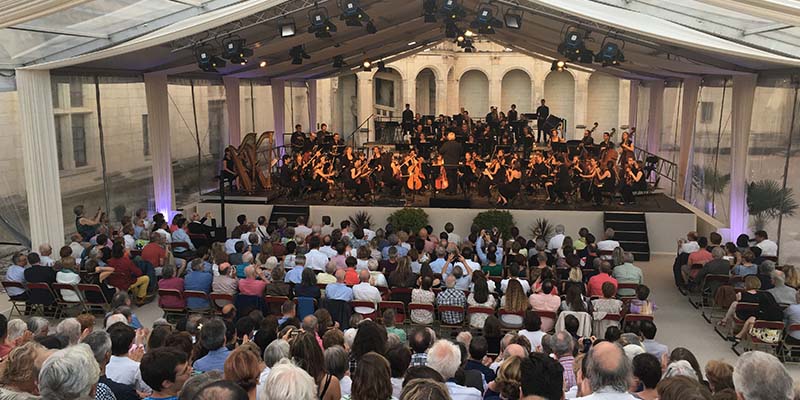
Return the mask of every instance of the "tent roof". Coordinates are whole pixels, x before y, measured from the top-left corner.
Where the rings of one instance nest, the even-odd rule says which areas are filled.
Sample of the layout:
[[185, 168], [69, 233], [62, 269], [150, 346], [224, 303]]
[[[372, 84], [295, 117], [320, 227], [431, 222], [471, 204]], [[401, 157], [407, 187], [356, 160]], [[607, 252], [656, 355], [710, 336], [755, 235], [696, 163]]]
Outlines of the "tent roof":
[[[170, 3], [173, 13], [193, 10], [194, 14], [132, 39], [99, 50], [53, 60], [26, 66], [35, 69], [62, 69], [71, 73], [88, 72], [119, 74], [165, 72], [173, 75], [216, 76], [201, 73], [197, 67], [192, 46], [198, 43], [211, 44], [218, 48], [220, 40], [230, 34], [237, 34], [254, 47], [255, 54], [247, 65], [229, 65], [219, 71], [223, 75], [247, 78], [278, 79], [312, 79], [342, 74], [342, 70], [332, 68], [332, 59], [342, 55], [350, 66], [358, 66], [364, 59], [390, 61], [427, 48], [445, 39], [443, 23], [424, 23], [421, 3], [395, 0], [361, 0], [361, 6], [376, 24], [378, 32], [370, 36], [363, 28], [346, 26], [338, 17], [341, 12], [333, 0], [315, 2], [327, 9], [338, 30], [330, 39], [318, 39], [308, 32], [308, 12], [315, 4], [307, 0], [253, 0], [241, 2], [217, 0], [203, 2], [207, 7], [192, 7], [189, 0], [102, 0], [111, 3], [132, 3], [127, 8], [159, 3]], [[722, 34], [706, 27], [695, 27], [672, 15], [669, 20], [650, 9], [652, 0], [516, 0], [495, 0], [492, 4], [498, 5], [500, 14], [511, 8], [525, 11], [521, 30], [502, 28], [486, 38], [522, 52], [542, 57], [559, 58], [556, 49], [563, 39], [565, 25], [575, 25], [587, 33], [588, 47], [596, 51], [606, 35], [624, 43], [625, 64], [604, 70], [622, 78], [643, 79], [681, 78], [690, 75], [725, 75], [800, 68], [800, 48], [795, 52], [785, 46], [778, 51]], [[720, 8], [720, 0], [675, 1], [677, 7], [692, 7], [700, 15], [720, 13], [737, 20], [746, 12], [757, 17], [757, 24], [786, 24], [786, 18], [777, 17], [800, 12], [798, 1], [725, 0], [732, 5], [729, 10]], [[311, 57], [299, 66], [290, 64], [289, 49], [302, 43]], [[480, 0], [463, 0], [462, 5], [468, 14], [459, 25], [465, 29], [474, 18]], [[297, 36], [281, 39], [277, 26], [288, 19], [293, 19], [297, 25]], [[800, 29], [787, 24], [780, 34], [790, 35]], [[100, 1], [90, 1], [69, 10], [95, 5]], [[269, 65], [265, 68], [258, 68], [261, 60]], [[742, 28], [756, 30], [760, 25]]]

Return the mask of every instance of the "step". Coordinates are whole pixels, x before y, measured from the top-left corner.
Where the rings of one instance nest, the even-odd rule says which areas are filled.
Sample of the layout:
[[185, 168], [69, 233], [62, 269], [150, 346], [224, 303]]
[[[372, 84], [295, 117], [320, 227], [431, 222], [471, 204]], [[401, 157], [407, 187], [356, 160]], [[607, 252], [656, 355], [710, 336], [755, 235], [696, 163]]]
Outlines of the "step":
[[632, 253], [634, 257], [634, 261], [650, 261], [650, 254], [649, 252], [645, 253], [633, 252]]
[[647, 243], [636, 242], [632, 243], [629, 242], [627, 243], [620, 242], [620, 246], [627, 252], [636, 253], [636, 252], [645, 253], [649, 253], [650, 249], [649, 248], [649, 244]]
[[647, 241], [648, 239], [647, 232], [641, 231], [621, 231], [615, 230], [615, 234], [614, 239], [621, 242], [626, 241], [634, 241], [632, 242], [641, 241]]
[[645, 222], [645, 213], [625, 212], [604, 212], [604, 220], [607, 221], [613, 220], [614, 221], [626, 221]]
[[611, 228], [615, 231], [628, 232], [647, 232], [647, 228], [645, 223], [637, 222], [629, 222], [609, 221], [605, 221], [605, 228]]

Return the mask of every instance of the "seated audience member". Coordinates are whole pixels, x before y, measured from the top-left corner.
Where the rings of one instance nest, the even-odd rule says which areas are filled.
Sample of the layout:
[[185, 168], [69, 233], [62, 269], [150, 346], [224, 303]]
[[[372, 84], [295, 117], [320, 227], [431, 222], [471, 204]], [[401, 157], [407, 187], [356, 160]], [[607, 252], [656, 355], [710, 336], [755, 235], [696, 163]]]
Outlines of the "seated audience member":
[[[56, 274], [56, 282], [62, 284], [68, 284], [77, 287], [77, 284], [81, 283], [80, 275], [76, 272], [77, 266], [75, 259], [70, 256], [68, 256], [61, 259], [59, 263], [61, 268]], [[80, 296], [77, 290], [62, 289], [61, 291], [61, 295], [64, 300], [72, 302], [80, 302]]]
[[413, 353], [411, 360], [411, 367], [418, 367], [416, 366], [424, 367], [427, 363], [427, 351], [433, 340], [432, 334], [428, 327], [418, 327], [414, 329], [409, 337], [409, 345]]
[[753, 263], [755, 256], [751, 250], [747, 249], [742, 252], [741, 259], [741, 263], [733, 267], [731, 271], [731, 276], [737, 276], [744, 277], [748, 275], [754, 275], [758, 274], [758, 265]]
[[483, 360], [487, 353], [488, 349], [488, 343], [485, 337], [481, 336], [476, 336], [469, 342], [468, 351], [469, 357], [464, 368], [466, 370], [477, 370], [482, 374], [484, 382], [488, 383], [494, 381], [496, 377], [496, 373], [490, 368], [483, 364]]
[[754, 233], [756, 245], [755, 246], [760, 248], [762, 252], [761, 255], [763, 257], [776, 257], [778, 252], [778, 248], [777, 244], [773, 241], [768, 239], [767, 233], [763, 230], [759, 230]]
[[[161, 235], [155, 232], [150, 234], [150, 241], [142, 249], [141, 258], [150, 263], [155, 268], [159, 268], [163, 266], [168, 256], [168, 253], [164, 245], [165, 241]], [[175, 275], [181, 275], [179, 273]]]
[[773, 288], [774, 286], [772, 282], [772, 273], [776, 270], [776, 266], [775, 262], [768, 260], [763, 260], [759, 265], [759, 272], [757, 276], [761, 283], [761, 290], [765, 291]]
[[107, 390], [113, 393], [114, 397], [119, 400], [139, 400], [140, 398], [133, 386], [118, 383], [107, 377], [106, 372], [107, 365], [112, 354], [112, 342], [109, 334], [105, 331], [94, 331], [82, 339], [82, 343], [89, 345], [100, 368], [100, 378], [98, 384], [98, 394], [103, 393]]
[[122, 292], [133, 290], [137, 297], [137, 303], [144, 304], [150, 280], [148, 276], [143, 274], [141, 270], [132, 262], [124, 252], [124, 246], [120, 243], [116, 243], [112, 246], [111, 257], [108, 261], [108, 265], [115, 270], [107, 279], [108, 284], [115, 287]]
[[184, 259], [192, 259], [195, 255], [195, 245], [192, 241], [187, 232], [189, 223], [188, 219], [181, 217], [176, 222], [177, 228], [172, 234], [172, 242], [182, 242], [187, 244], [190, 248], [186, 248], [181, 246], [173, 246], [172, 250], [175, 256]]
[[[606, 314], [621, 314], [623, 302], [615, 298], [616, 290], [616, 286], [611, 282], [605, 282], [602, 286], [602, 297], [598, 299], [592, 300], [592, 309], [595, 315], [595, 319], [601, 319]], [[617, 325], [615, 321], [602, 320], [596, 322], [600, 332], [604, 332], [609, 325]], [[602, 312], [603, 316], [598, 315]]]
[[520, 394], [522, 374], [520, 368], [522, 360], [526, 356], [510, 356], [503, 359], [498, 368], [495, 380], [488, 383], [486, 393], [483, 398], [486, 400], [518, 399]]
[[556, 361], [544, 354], [540, 353], [533, 353], [527, 358], [523, 359], [520, 368], [522, 372], [521, 377], [521, 393], [524, 399], [532, 398], [555, 399], [563, 397], [563, 367]]
[[401, 343], [405, 343], [407, 338], [406, 332], [401, 328], [396, 328], [396, 311], [393, 309], [386, 309], [383, 313], [383, 321], [385, 328], [386, 326], [387, 333], [397, 335]]
[[[429, 304], [433, 305], [436, 297], [431, 288], [433, 280], [430, 276], [427, 276], [422, 279], [420, 288], [412, 289], [411, 302], [416, 303]], [[433, 324], [433, 313], [425, 310], [412, 310], [410, 315], [413, 322], [419, 324]]]
[[337, 269], [336, 263], [334, 261], [330, 261], [326, 264], [324, 272], [317, 275], [316, 278], [317, 284], [327, 285], [336, 282], [335, 273]]
[[723, 361], [715, 360], [710, 360], [705, 367], [705, 375], [707, 379], [710, 391], [714, 394], [726, 391], [734, 391], [734, 398], [735, 396], [733, 377], [733, 366]]
[[[24, 271], [25, 281], [29, 283], [43, 283], [50, 285], [56, 281], [56, 272], [52, 267], [40, 265], [40, 256], [36, 253], [29, 253], [27, 258], [30, 265]], [[34, 304], [39, 304], [50, 305], [54, 304], [56, 300], [51, 294], [49, 290], [39, 290], [29, 289], [29, 297], [28, 302]]]
[[[729, 275], [730, 273], [731, 266], [728, 260], [724, 259], [725, 253], [724, 249], [721, 247], [716, 247], [711, 250], [713, 260], [707, 261], [691, 280], [698, 285], [702, 285], [706, 276], [711, 274], [718, 275]], [[714, 281], [706, 288], [709, 290], [712, 297], [721, 283]]]
[[519, 264], [515, 263], [511, 263], [509, 266], [509, 277], [502, 280], [500, 284], [500, 288], [501, 292], [505, 293], [507, 289], [509, 280], [518, 280], [521, 285], [522, 285], [524, 293], [526, 294], [531, 292], [530, 284], [527, 280], [519, 278], [520, 272], [520, 268]]
[[[607, 228], [604, 233], [604, 240], [597, 242], [597, 250], [605, 252], [606, 251], [610, 252], [620, 246], [619, 242], [614, 239], [615, 231], [611, 228]], [[608, 257], [603, 259], [610, 259], [610, 255]]]
[[766, 291], [772, 294], [776, 301], [781, 304], [794, 304], [796, 301], [797, 290], [785, 284], [785, 275], [783, 271], [776, 270], [772, 272], [772, 283], [774, 287]]
[[657, 308], [654, 301], [649, 300], [650, 290], [646, 285], [640, 285], [636, 290], [636, 298], [630, 301], [629, 309], [629, 313], [633, 314], [652, 315]]
[[446, 385], [451, 397], [458, 400], [482, 400], [482, 393], [477, 389], [459, 385], [452, 381], [461, 363], [461, 357], [459, 347], [451, 342], [446, 340], [438, 340], [427, 350], [427, 361], [426, 365], [440, 374], [446, 381]]
[[[484, 307], [494, 310], [496, 303], [495, 297], [490, 294], [486, 280], [481, 274], [481, 277], [473, 282], [473, 289], [467, 297], [467, 305], [470, 307]], [[482, 329], [489, 314], [481, 313], [474, 313], [469, 315], [469, 319], [470, 327], [477, 329]]]
[[350, 400], [392, 399], [393, 390], [391, 379], [391, 368], [388, 361], [380, 354], [376, 352], [369, 352], [360, 357], [359, 366], [351, 375], [352, 381]]
[[327, 300], [336, 300], [348, 302], [353, 301], [353, 290], [345, 284], [346, 274], [344, 270], [340, 269], [335, 272], [336, 282], [326, 285], [325, 295]]
[[647, 353], [655, 355], [660, 361], [664, 355], [669, 353], [669, 347], [654, 340], [657, 332], [657, 328], [654, 322], [647, 320], [643, 320], [640, 324], [640, 330], [644, 339], [642, 344]]
[[[629, 252], [623, 252], [620, 246], [614, 253], [622, 253], [622, 259], [623, 263], [615, 266], [612, 274], [613, 278], [617, 280], [618, 283], [624, 283], [628, 284], [630, 283], [640, 285], [644, 283], [643, 274], [640, 268], [633, 265], [634, 259], [633, 254]], [[634, 289], [620, 289], [619, 294], [621, 296], [634, 296]]]
[[297, 285], [301, 283], [302, 277], [302, 272], [306, 269], [304, 265], [305, 263], [305, 255], [297, 255], [294, 260], [295, 264], [286, 274], [284, 281], [288, 283]]
[[681, 268], [684, 282], [689, 282], [690, 278], [693, 278], [700, 269], [693, 269], [693, 265], [703, 265], [713, 259], [713, 257], [708, 246], [708, 241], [706, 237], [701, 237], [697, 240], [698, 250], [695, 251], [689, 254], [686, 263]]
[[56, 335], [60, 336], [68, 341], [68, 345], [73, 345], [77, 344], [81, 337], [82, 333], [82, 328], [80, 322], [78, 322], [76, 318], [66, 318], [59, 323], [56, 327]]
[[225, 361], [224, 370], [224, 374], [225, 380], [234, 382], [247, 392], [249, 399], [255, 399], [257, 396], [257, 387], [260, 375], [264, 368], [264, 364], [261, 360], [260, 356], [243, 346], [233, 351]]
[[194, 370], [201, 372], [206, 372], [215, 370], [220, 371], [224, 371], [224, 364], [230, 352], [226, 346], [226, 327], [224, 322], [218, 318], [212, 318], [204, 323], [200, 331], [199, 340], [201, 346], [208, 351], [207, 355], [195, 361], [193, 365]]
[[591, 394], [579, 398], [589, 400], [618, 399], [632, 400], [636, 398], [629, 393], [629, 380], [632, 374], [630, 361], [618, 344], [610, 342], [601, 342], [593, 346], [587, 355], [585, 361], [585, 367], [582, 371], [585, 386]]
[[[184, 284], [185, 290], [189, 290], [202, 292], [207, 295], [210, 294], [212, 288], [213, 274], [205, 270], [202, 259], [197, 258], [191, 261], [191, 267], [184, 280]], [[207, 309], [210, 305], [208, 300], [200, 298], [187, 298], [187, 307], [190, 309]]]
[[142, 379], [139, 366], [139, 362], [144, 353], [143, 343], [144, 337], [131, 327], [121, 323], [116, 323], [106, 328], [112, 342], [111, 353], [111, 357], [106, 367], [106, 376], [113, 381], [125, 385], [130, 385], [140, 392], [150, 393], [151, 389]]
[[571, 285], [567, 286], [566, 292], [564, 300], [561, 301], [560, 306], [561, 311], [582, 312], [587, 312], [589, 309], [587, 299], [582, 294], [581, 285]]
[[[410, 258], [406, 256], [398, 258], [397, 266], [389, 275], [387, 282], [390, 288], [413, 288], [416, 283], [416, 277], [412, 271], [410, 265]], [[410, 302], [410, 295], [405, 295], [405, 303]], [[400, 298], [396, 298], [394, 293], [392, 294], [393, 300], [402, 301]]]
[[190, 377], [193, 369], [187, 359], [187, 355], [181, 351], [170, 348], [162, 347], [147, 352], [142, 358], [140, 366], [140, 371], [143, 379], [153, 390], [153, 394], [147, 399], [176, 399], [178, 394], [182, 389], [185, 383]]
[[656, 387], [661, 379], [662, 373], [661, 360], [655, 356], [649, 353], [644, 353], [635, 356], [632, 361], [633, 374], [635, 381], [635, 386], [641, 388], [641, 391], [637, 392], [636, 396], [643, 400], [658, 400], [658, 394], [656, 391]]
[[500, 309], [513, 314], [504, 314], [500, 316], [500, 319], [503, 324], [508, 327], [521, 327], [523, 323], [523, 318], [521, 315], [529, 308], [529, 302], [519, 281], [515, 280], [510, 280], [507, 291], [500, 299]]
[[591, 297], [598, 296], [602, 296], [603, 293], [602, 288], [605, 283], [610, 282], [613, 286], [616, 293], [617, 280], [611, 276], [613, 270], [610, 262], [606, 261], [602, 261], [600, 265], [599, 273], [589, 279], [587, 286], [588, 288], [588, 295]]
[[[758, 306], [755, 314], [747, 317], [740, 332], [728, 340], [737, 341], [745, 338], [746, 335], [757, 337], [760, 341], [768, 343], [775, 343], [779, 340], [781, 333], [779, 329], [761, 328], [752, 328], [756, 320], [769, 321], [783, 321], [783, 311], [772, 294], [767, 291], [759, 291], [754, 295]], [[743, 300], [747, 292], [743, 292], [739, 294]]]
[[[553, 295], [554, 282], [548, 279], [543, 282], [541, 287], [541, 291], [530, 295], [529, 300], [532, 310], [537, 311], [543, 311], [555, 313], [557, 312], [561, 304], [561, 298], [557, 295]], [[548, 333], [553, 327], [555, 323], [554, 319], [550, 317], [544, 317], [542, 320], [542, 325], [541, 330]]]
[[42, 364], [49, 354], [47, 349], [35, 342], [30, 342], [15, 348], [9, 353], [3, 356], [3, 364], [4, 368], [0, 369], [0, 398], [18, 400], [34, 400], [41, 398], [36, 396], [39, 392], [37, 385], [37, 381]]
[[[466, 306], [466, 299], [463, 291], [458, 289], [455, 287], [456, 279], [454, 275], [448, 275], [445, 280], [446, 288], [438, 294], [436, 300], [437, 306], [443, 306], [443, 305], [460, 307], [462, 309]], [[464, 312], [448, 311], [439, 313], [441, 321], [447, 324], [460, 324], [464, 318]]]
[[321, 292], [317, 284], [317, 276], [311, 268], [304, 268], [303, 270], [300, 284], [295, 285], [294, 292], [295, 297], [302, 297], [313, 298], [320, 301]]
[[[212, 292], [232, 295], [236, 295], [238, 292], [238, 281], [235, 274], [235, 270], [231, 267], [229, 263], [225, 262], [218, 265], [218, 270], [219, 274], [213, 278], [212, 285]], [[221, 306], [225, 303], [221, 304], [217, 303]]]
[[371, 302], [375, 305], [372, 307], [355, 307], [354, 312], [362, 314], [372, 314], [377, 308], [378, 303], [380, 303], [381, 299], [380, 291], [369, 283], [371, 276], [368, 270], [362, 269], [359, 273], [359, 277], [360, 283], [352, 287], [354, 300]]
[[283, 327], [284, 323], [288, 320], [296, 318], [296, 307], [294, 301], [286, 300], [281, 306], [281, 314], [282, 316], [277, 320], [279, 327]]
[[258, 276], [257, 273], [262, 271], [257, 270], [257, 266], [250, 265], [245, 270], [245, 279], [239, 280], [238, 285], [240, 293], [245, 296], [254, 296], [261, 297], [265, 294], [265, 289], [268, 285], [268, 282], [262, 276]]
[[94, 392], [100, 376], [100, 369], [89, 346], [82, 344], [65, 348], [54, 353], [47, 358], [42, 365], [38, 378], [39, 393], [43, 399], [54, 400], [82, 400], [91, 399]]
[[[281, 361], [272, 368], [265, 382], [259, 398], [263, 400], [309, 400], [318, 399], [317, 386], [314, 379], [303, 369], [297, 366], [287, 359]], [[209, 400], [215, 399], [213, 397], [208, 397]]]
[[[192, 400], [249, 400], [248, 393], [237, 384], [227, 380], [220, 379], [206, 385], [198, 390]], [[312, 400], [313, 397], [304, 398], [294, 397], [285, 397], [289, 400]], [[217, 371], [211, 371], [214, 372], [220, 373]]]
[[524, 315], [523, 324], [524, 328], [517, 333], [526, 338], [530, 344], [529, 352], [541, 351], [542, 343], [542, 339], [546, 334], [542, 329], [542, 320], [536, 312], [532, 310], [527, 310]]
[[784, 365], [773, 355], [757, 351], [751, 351], [743, 354], [738, 358], [733, 370], [733, 383], [739, 399], [747, 400], [752, 399], [791, 399], [795, 397], [792, 379]]
[[[787, 326], [796, 324], [800, 324], [800, 291], [798, 291], [795, 298], [796, 302], [790, 305], [784, 310], [784, 314], [785, 322]], [[792, 344], [800, 344], [800, 331], [789, 331], [784, 339], [788, 342]]]
[[[292, 297], [292, 289], [290, 285], [284, 281], [285, 275], [285, 269], [281, 266], [277, 266], [272, 270], [271, 277], [272, 279], [265, 285], [264, 292], [266, 295]], [[242, 289], [242, 282], [239, 282], [240, 292]], [[254, 273], [258, 271], [254, 271]]]
[[400, 398], [403, 388], [403, 383], [405, 374], [410, 365], [411, 357], [411, 353], [408, 347], [402, 344], [397, 344], [390, 347], [386, 352], [386, 358], [389, 363], [391, 375], [392, 396], [395, 398]]
[[[26, 283], [25, 277], [25, 273], [28, 263], [27, 255], [18, 252], [13, 254], [11, 264], [6, 272], [5, 280], [7, 281], [21, 283]], [[20, 301], [28, 300], [28, 293], [23, 288], [10, 288], [6, 290], [11, 300]]]
[[[176, 290], [183, 293], [184, 289], [184, 279], [174, 276], [175, 272], [174, 266], [168, 265], [162, 269], [162, 278], [158, 283], [159, 289], [167, 289]], [[186, 306], [186, 300], [180, 296], [180, 298], [172, 296], [159, 296], [159, 307], [166, 308], [181, 309]]]

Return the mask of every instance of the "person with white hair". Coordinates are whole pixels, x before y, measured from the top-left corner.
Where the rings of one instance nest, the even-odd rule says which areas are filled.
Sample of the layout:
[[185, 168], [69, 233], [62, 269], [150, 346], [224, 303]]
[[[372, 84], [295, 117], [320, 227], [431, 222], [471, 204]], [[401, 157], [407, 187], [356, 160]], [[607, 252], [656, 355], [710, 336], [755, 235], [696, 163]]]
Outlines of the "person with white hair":
[[474, 388], [459, 385], [451, 381], [461, 364], [461, 356], [459, 347], [455, 344], [445, 339], [442, 339], [435, 342], [427, 351], [427, 361], [426, 365], [439, 373], [445, 379], [449, 394], [453, 400], [481, 400], [482, 396], [481, 392]]
[[94, 400], [93, 392], [100, 376], [100, 369], [89, 346], [85, 344], [80, 344], [55, 352], [44, 362], [38, 377], [40, 394], [43, 399], [54, 400]]
[[377, 259], [372, 258], [368, 260], [368, 269], [370, 273], [372, 281], [376, 287], [388, 287], [388, 283], [386, 278], [384, 274], [379, 269], [379, 263]]
[[565, 227], [560, 224], [555, 226], [555, 234], [549, 241], [547, 247], [547, 251], [552, 254], [562, 247], [563, 242], [565, 238]]
[[771, 279], [774, 286], [773, 288], [767, 290], [768, 293], [772, 294], [776, 301], [781, 304], [795, 304], [796, 300], [797, 290], [785, 284], [786, 280], [784, 272], [779, 270], [776, 270], [771, 273]]
[[381, 300], [380, 292], [376, 287], [371, 285], [370, 282], [371, 275], [368, 269], [364, 269], [358, 272], [360, 283], [353, 286], [352, 291], [354, 300], [361, 301], [368, 301], [374, 303], [374, 307], [355, 307], [354, 312], [361, 314], [370, 314], [374, 312]]
[[81, 337], [81, 326], [77, 319], [73, 318], [67, 318], [59, 323], [56, 328], [56, 334], [63, 336], [68, 339], [69, 345], [74, 345], [78, 343]]
[[303, 369], [295, 365], [287, 360], [283, 360], [273, 367], [265, 383], [261, 392], [260, 400], [313, 400], [317, 398], [317, 386], [313, 378]]
[[19, 319], [13, 319], [9, 321], [7, 327], [6, 344], [16, 347], [21, 345], [30, 340], [31, 336], [27, 328], [27, 324], [23, 320]]
[[750, 351], [741, 355], [734, 366], [733, 381], [739, 400], [788, 400], [794, 398], [793, 387], [793, 381], [785, 367], [777, 358], [770, 354], [758, 351]]
[[39, 245], [40, 265], [44, 266], [51, 267], [55, 265], [55, 261], [52, 257], [52, 249], [51, 245], [47, 243], [42, 243], [44, 244]]
[[27, 329], [32, 333], [34, 338], [47, 336], [49, 332], [49, 322], [46, 318], [35, 316], [29, 318], [27, 324]]
[[126, 325], [129, 325], [128, 318], [124, 315], [120, 313], [116, 313], [109, 316], [106, 320], [106, 326], [109, 327], [115, 324], [116, 323], [120, 322]]
[[291, 358], [289, 343], [285, 340], [281, 339], [276, 339], [269, 344], [264, 350], [263, 355], [263, 359], [265, 367], [260, 374], [256, 392], [256, 399], [259, 400], [263, 398], [263, 390], [272, 368], [282, 360]]
[[[620, 246], [618, 241], [614, 240], [615, 232], [612, 228], [607, 228], [604, 233], [604, 240], [597, 242], [597, 247], [598, 251], [608, 251], [610, 252]], [[611, 256], [603, 256], [603, 259], [611, 259]]]

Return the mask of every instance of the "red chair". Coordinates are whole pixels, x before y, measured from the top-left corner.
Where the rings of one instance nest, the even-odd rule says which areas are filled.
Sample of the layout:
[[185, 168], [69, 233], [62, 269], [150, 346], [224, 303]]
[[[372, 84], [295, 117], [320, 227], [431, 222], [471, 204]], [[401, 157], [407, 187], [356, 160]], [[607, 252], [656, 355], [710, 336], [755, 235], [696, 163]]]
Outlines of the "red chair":
[[377, 287], [383, 300], [389, 300], [390, 292], [389, 287], [379, 286]]
[[[215, 315], [222, 315], [222, 310], [223, 306], [230, 303], [231, 305], [235, 300], [233, 295], [225, 293], [212, 292], [209, 296], [213, 310]], [[221, 306], [217, 303], [220, 301], [227, 302]]]
[[599, 319], [593, 319], [593, 331], [594, 335], [600, 338], [603, 338], [606, 330], [602, 328], [601, 322], [608, 321], [612, 322], [608, 325], [614, 325], [619, 326], [621, 319], [622, 319], [620, 314], [606, 314], [603, 318]]
[[[495, 315], [495, 311], [493, 308], [489, 307], [473, 306], [471, 306], [467, 308], [467, 318], [474, 314], [475, 315], [484, 314], [488, 316], [493, 315]], [[472, 327], [470, 323], [470, 327], [474, 329], [478, 329], [473, 327]]]
[[395, 309], [395, 325], [403, 325], [406, 321], [407, 317], [406, 315], [405, 306], [402, 302], [396, 301], [383, 301], [379, 303], [379, 309], [382, 315], [385, 310], [391, 309]]
[[187, 309], [189, 312], [193, 312], [212, 315], [214, 311], [210, 303], [209, 294], [203, 291], [185, 290], [183, 293], [184, 297], [187, 301], [192, 298], [204, 300], [206, 302], [207, 306], [199, 308], [190, 308], [187, 303]]
[[[423, 303], [409, 303], [408, 306], [409, 315], [415, 310], [427, 311], [428, 312], [435, 316], [435, 308], [433, 304]], [[420, 326], [429, 326], [433, 324], [422, 324], [414, 322], [410, 317], [411, 325]]]
[[104, 313], [109, 312], [111, 306], [110, 301], [106, 296], [99, 285], [95, 284], [78, 284], [77, 287], [82, 297], [87, 308], [91, 312], [98, 311]]
[[510, 311], [503, 308], [498, 309], [498, 317], [500, 318], [502, 327], [501, 329], [507, 331], [521, 328], [518, 326], [510, 326], [506, 324], [502, 318], [505, 315], [515, 315], [521, 317], [519, 318], [524, 318], [524, 312]]
[[637, 321], [643, 321], [645, 320], [649, 321], [653, 321], [654, 319], [655, 318], [651, 315], [635, 314], [626, 314], [622, 320], [622, 326], [624, 327], [627, 323]]
[[[81, 306], [81, 312], [88, 311], [86, 306], [81, 298], [80, 293], [74, 285], [61, 283], [54, 283], [50, 285], [56, 296], [57, 301], [61, 308], [65, 308], [74, 306], [79, 305]], [[64, 291], [72, 292], [79, 299], [76, 301], [68, 300], [64, 298]]]
[[[439, 326], [440, 330], [443, 329], [459, 330], [464, 328], [466, 320], [465, 315], [465, 309], [463, 306], [451, 305], [439, 305], [437, 307], [439, 314]], [[461, 322], [453, 324], [446, 323], [442, 317], [442, 313], [449, 312], [460, 314], [461, 318]]]
[[[353, 312], [361, 314], [365, 318], [377, 319], [377, 313], [378, 309], [376, 306], [376, 304], [370, 301], [364, 301], [354, 300], [349, 303], [353, 309]], [[357, 308], [368, 308], [374, 311], [367, 313], [362, 313], [355, 310]]]
[[555, 323], [557, 320], [558, 316], [556, 312], [550, 311], [546, 311], [534, 310], [538, 315], [541, 318], [548, 318], [552, 320], [553, 322], [553, 328], [550, 329], [550, 332], [553, 332], [555, 327]]
[[186, 242], [173, 242], [171, 243], [170, 244], [170, 249], [174, 251], [174, 249], [179, 248], [183, 248], [188, 250], [190, 249], [190, 245]]
[[282, 315], [281, 306], [287, 301], [289, 301], [289, 298], [285, 296], [276, 296], [266, 295], [264, 299], [267, 308], [271, 313], [279, 316]]
[[[13, 314], [13, 311], [16, 311], [19, 316], [21, 317], [25, 315], [25, 307], [26, 303], [25, 300], [13, 300], [9, 295], [9, 302], [11, 303], [12, 307], [9, 317]], [[2, 281], [1, 283], [7, 295], [9, 288], [15, 288], [27, 291], [26, 287], [23, 283], [14, 281]], [[20, 311], [20, 306], [23, 308]]]
[[186, 314], [186, 308], [185, 306], [181, 308], [175, 307], [165, 307], [162, 302], [167, 299], [172, 298], [184, 304], [185, 304], [185, 299], [182, 292], [178, 290], [174, 289], [158, 289], [159, 302], [158, 303], [163, 312], [163, 317], [168, 319], [168, 316], [173, 315], [182, 316]]
[[494, 282], [495, 282], [496, 288], [499, 289], [502, 281], [504, 279], [501, 277], [491, 276], [487, 276], [488, 279]]
[[759, 307], [757, 303], [738, 302], [736, 306], [735, 311], [733, 317], [733, 323], [731, 327], [731, 332], [729, 336], [734, 334], [738, 332], [742, 329], [745, 320], [738, 318], [737, 314], [744, 312], [751, 315], [755, 315]]

